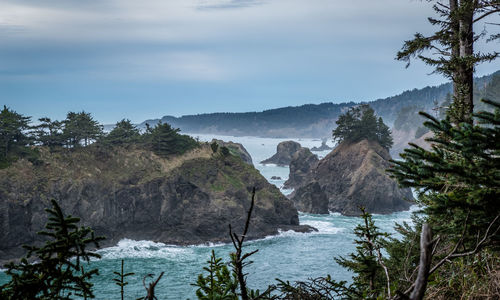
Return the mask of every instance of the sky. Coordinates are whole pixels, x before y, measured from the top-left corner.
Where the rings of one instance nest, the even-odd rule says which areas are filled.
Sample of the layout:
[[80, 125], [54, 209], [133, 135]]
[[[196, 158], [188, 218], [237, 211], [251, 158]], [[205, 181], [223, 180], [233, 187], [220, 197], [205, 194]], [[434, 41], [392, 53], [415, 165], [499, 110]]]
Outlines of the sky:
[[[395, 60], [396, 53], [415, 32], [432, 33], [426, 18], [434, 14], [428, 1], [407, 0], [106, 0], [0, 0], [0, 104], [35, 119], [46, 116], [63, 120], [68, 111], [87, 111], [105, 125], [127, 118], [137, 122], [166, 115], [177, 116], [210, 112], [230, 112], [259, 111], [278, 107], [327, 102], [368, 101], [395, 95], [407, 90], [447, 82], [441, 75], [430, 75], [432, 69], [416, 61], [407, 69], [405, 63]], [[477, 67], [476, 76], [486, 75], [500, 69], [498, 61]], [[497, 44], [479, 44], [479, 48], [499, 50]]]

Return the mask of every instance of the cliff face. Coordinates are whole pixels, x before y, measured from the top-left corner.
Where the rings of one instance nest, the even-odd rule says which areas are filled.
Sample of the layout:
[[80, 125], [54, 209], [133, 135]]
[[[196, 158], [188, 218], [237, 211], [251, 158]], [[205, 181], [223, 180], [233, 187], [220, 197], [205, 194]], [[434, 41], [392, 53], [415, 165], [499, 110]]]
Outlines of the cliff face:
[[278, 233], [278, 229], [309, 230], [308, 226], [299, 226], [298, 214], [291, 201], [284, 197], [275, 186], [268, 183], [255, 168], [233, 155], [223, 156], [219, 153], [214, 154], [207, 144], [182, 156], [165, 160], [146, 150], [120, 148], [110, 152], [90, 147], [79, 151], [52, 153], [42, 151], [43, 166], [35, 166], [24, 160], [17, 162], [7, 169], [0, 170], [0, 258], [5, 259], [22, 255], [21, 245], [39, 241], [36, 232], [42, 229], [46, 221], [45, 207], [49, 207], [51, 198], [57, 200], [65, 213], [80, 217], [83, 224], [92, 227], [98, 235], [106, 235], [105, 246], [114, 243], [123, 238], [144, 239], [176, 244], [193, 244], [211, 241], [228, 241], [228, 223], [232, 224], [236, 232], [241, 231], [250, 203], [252, 187], [256, 186], [256, 203], [249, 234], [249, 238], [258, 238]]
[[309, 174], [310, 170], [314, 168], [319, 161], [316, 155], [315, 155], [307, 148], [302, 147], [297, 151], [293, 154], [292, 159], [289, 166], [290, 169], [289, 178], [284, 184], [284, 188], [297, 188], [305, 183]]
[[252, 157], [251, 156], [241, 143], [236, 143], [231, 141], [227, 142], [221, 140], [215, 139], [214, 139], [210, 142], [215, 143], [221, 147], [226, 147], [228, 148], [230, 152], [236, 156], [239, 156], [242, 160], [248, 164], [253, 165]]
[[285, 166], [289, 165], [292, 160], [293, 155], [301, 148], [300, 144], [294, 141], [286, 141], [280, 142], [277, 146], [277, 150], [276, 154], [269, 158], [260, 162], [263, 164], [276, 164], [281, 166]]
[[[370, 213], [388, 213], [408, 209], [413, 199], [411, 191], [407, 189], [400, 189], [395, 181], [388, 176], [385, 171], [390, 166], [389, 162], [390, 156], [388, 151], [375, 142], [364, 140], [357, 143], [342, 143], [324, 158], [317, 163], [316, 167], [311, 170], [304, 184], [295, 191], [292, 198], [298, 208], [312, 207], [317, 211], [324, 211], [322, 202], [327, 201], [329, 210], [347, 215], [359, 215], [360, 211], [358, 207], [363, 205]], [[311, 198], [314, 193], [314, 199]]]

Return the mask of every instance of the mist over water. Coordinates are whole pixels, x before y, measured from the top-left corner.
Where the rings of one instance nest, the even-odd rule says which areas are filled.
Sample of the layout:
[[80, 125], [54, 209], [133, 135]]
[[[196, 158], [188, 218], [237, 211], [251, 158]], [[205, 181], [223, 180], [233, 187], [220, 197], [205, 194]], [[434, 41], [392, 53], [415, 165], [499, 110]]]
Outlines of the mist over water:
[[[351, 280], [351, 274], [336, 264], [332, 258], [350, 253], [355, 250], [353, 230], [356, 225], [361, 222], [361, 218], [343, 216], [337, 213], [326, 215], [316, 215], [299, 213], [300, 224], [306, 224], [317, 228], [319, 232], [307, 233], [298, 233], [290, 231], [282, 232], [278, 235], [254, 241], [247, 242], [244, 250], [248, 252], [259, 249], [252, 257], [254, 263], [247, 268], [249, 287], [263, 290], [270, 284], [276, 283], [275, 278], [292, 281], [303, 280], [329, 274], [336, 280]], [[134, 276], [128, 277], [129, 284], [125, 288], [127, 300], [145, 296], [142, 280], [148, 274], [154, 274], [155, 278], [164, 271], [164, 275], [156, 287], [156, 294], [159, 299], [195, 299], [196, 287], [192, 285], [210, 257], [211, 249], [215, 250], [217, 256], [222, 257], [225, 262], [229, 262], [229, 253], [234, 249], [228, 244], [212, 244], [185, 246], [168, 245], [151, 241], [138, 241], [123, 239], [115, 246], [98, 250], [103, 259], [91, 261], [91, 267], [99, 268], [100, 274], [94, 278], [96, 299], [119, 299], [119, 287], [112, 282], [113, 272], [120, 269], [121, 259], [125, 259], [125, 272], [135, 272]], [[279, 142], [286, 140], [294, 140], [306, 147], [321, 146], [321, 140], [303, 139], [283, 139], [244, 137], [234, 137], [190, 134], [202, 141], [210, 141], [214, 138], [241, 143], [251, 155], [255, 166], [271, 183], [281, 188], [288, 177], [288, 167], [280, 167], [273, 165], [261, 165], [259, 162], [273, 155]], [[397, 222], [410, 221], [410, 211], [384, 215], [374, 215], [375, 223], [381, 230], [394, 233], [393, 225]], [[8, 279], [4, 273], [0, 273], [0, 285]], [[329, 151], [315, 152], [320, 158], [325, 156]], [[282, 180], [269, 180], [273, 176], [279, 176]], [[282, 190], [286, 194], [291, 190]], [[328, 146], [334, 145], [329, 141]]]

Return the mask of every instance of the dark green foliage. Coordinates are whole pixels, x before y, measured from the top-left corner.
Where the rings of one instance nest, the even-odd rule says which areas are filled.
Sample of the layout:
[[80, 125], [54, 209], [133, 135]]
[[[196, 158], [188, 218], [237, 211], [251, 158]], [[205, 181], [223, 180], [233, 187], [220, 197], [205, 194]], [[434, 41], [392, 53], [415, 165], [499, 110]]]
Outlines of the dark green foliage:
[[221, 152], [224, 157], [229, 155], [230, 153], [230, 151], [228, 147], [224, 146], [222, 147], [221, 148]]
[[208, 274], [205, 276], [199, 273], [197, 281], [194, 285], [198, 287], [196, 293], [197, 299], [210, 300], [217, 300], [215, 299], [225, 300], [238, 299], [237, 295], [238, 281], [235, 273], [229, 271], [228, 267], [223, 263], [221, 258], [216, 257], [214, 250], [213, 250], [209, 261], [207, 261], [208, 267], [203, 268]]
[[357, 142], [361, 140], [366, 139], [379, 142], [381, 146], [387, 149], [391, 148], [393, 143], [390, 131], [381, 118], [377, 118], [373, 109], [368, 105], [364, 104], [349, 109], [345, 114], [340, 115], [336, 122], [337, 128], [333, 131], [332, 135], [334, 139], [339, 141], [339, 143], [343, 141], [352, 142]]
[[66, 146], [71, 148], [80, 147], [82, 142], [85, 147], [92, 141], [97, 140], [103, 134], [102, 127], [96, 120], [94, 120], [90, 113], [87, 113], [84, 111], [77, 113], [73, 112], [69, 112], [66, 119], [63, 121], [64, 123], [63, 135], [66, 141]]
[[345, 281], [335, 281], [330, 276], [322, 277], [292, 284], [288, 281], [278, 280], [277, 290], [280, 292], [279, 299], [309, 299], [313, 300], [334, 299], [383, 299], [388, 296], [387, 289], [387, 283], [381, 263], [382, 256], [381, 251], [386, 238], [388, 238], [388, 234], [380, 232], [373, 222], [371, 215], [361, 208], [362, 212], [363, 223], [358, 225], [354, 230], [356, 237], [355, 242], [357, 246], [355, 253], [349, 254], [348, 258], [342, 257], [334, 259], [341, 266], [353, 272], [353, 283], [349, 284]]
[[217, 153], [219, 147], [217, 143], [216, 142], [212, 142], [210, 145], [211, 149], [212, 149], [213, 153]]
[[0, 113], [0, 168], [7, 167], [12, 162], [22, 157], [26, 157], [32, 159], [36, 159], [36, 153], [28, 147], [34, 140], [29, 136], [27, 132], [30, 128], [29, 123], [31, 118], [22, 115], [4, 106]]
[[358, 295], [362, 295], [367, 299], [377, 299], [378, 296], [386, 294], [383, 274], [383, 270], [378, 261], [377, 255], [382, 247], [383, 238], [386, 238], [388, 235], [379, 231], [373, 222], [371, 214], [367, 213], [362, 209], [363, 224], [359, 224], [353, 231], [357, 237], [355, 241], [356, 245], [356, 252], [349, 255], [348, 258], [341, 257], [334, 259], [339, 265], [355, 273], [354, 280], [352, 287]]
[[192, 138], [186, 135], [182, 135], [178, 133], [181, 130], [172, 128], [169, 124], [159, 122], [154, 128], [148, 127], [146, 133], [142, 135], [142, 140], [146, 147], [150, 149], [160, 156], [166, 157], [171, 155], [182, 154], [198, 146], [198, 143]]
[[412, 143], [410, 149], [405, 149], [401, 161], [393, 161], [393, 168], [389, 171], [400, 184], [406, 187], [412, 187], [419, 191], [418, 203], [424, 206], [424, 211], [428, 216], [430, 223], [437, 232], [449, 234], [457, 239], [461, 236], [465, 221], [469, 222], [466, 229], [466, 241], [475, 242], [477, 232], [484, 232], [486, 228], [497, 215], [500, 210], [500, 147], [500, 104], [489, 101], [484, 102], [496, 108], [496, 112], [480, 112], [475, 114], [476, 124], [462, 123], [454, 127], [448, 120], [439, 121], [427, 114], [422, 114], [429, 120], [424, 123], [434, 134], [434, 138], [428, 139], [433, 143], [432, 150], [426, 150]]
[[[488, 35], [485, 26], [480, 34], [474, 34], [474, 24], [480, 19], [498, 14], [498, 0], [453, 0], [445, 5], [437, 0], [433, 7], [439, 18], [431, 17], [427, 20], [439, 29], [428, 37], [417, 32], [412, 40], [405, 41], [402, 49], [397, 54], [397, 59], [406, 61], [408, 66], [411, 58], [415, 57], [435, 68], [435, 72], [440, 73], [453, 81], [453, 101], [448, 112], [451, 119], [454, 123], [467, 122], [472, 124], [473, 100], [473, 81], [474, 66], [482, 62], [490, 62], [499, 56], [498, 52], [487, 53], [474, 51], [474, 45], [477, 40]], [[493, 35], [489, 39], [496, 39], [499, 35]]]
[[132, 124], [130, 120], [126, 119], [122, 119], [121, 121], [117, 122], [115, 126], [111, 132], [107, 135], [101, 139], [101, 142], [113, 145], [123, 145], [130, 144], [138, 142], [140, 137], [140, 133], [136, 126]]
[[56, 201], [52, 200], [52, 208], [46, 210], [49, 215], [49, 220], [46, 226], [47, 230], [37, 233], [48, 238], [43, 247], [31, 246], [24, 246], [28, 251], [27, 255], [19, 264], [11, 263], [4, 267], [8, 268], [6, 274], [11, 276], [11, 280], [0, 288], [1, 299], [23, 300], [40, 299], [70, 299], [76, 296], [87, 298], [94, 298], [90, 279], [98, 273], [98, 269], [85, 270], [82, 262], [89, 262], [90, 258], [100, 258], [99, 254], [87, 250], [87, 246], [92, 245], [98, 247], [98, 242], [104, 238], [95, 237], [93, 231], [88, 227], [78, 227], [79, 218], [64, 215]]
[[118, 278], [113, 278], [113, 280], [118, 287], [119, 285], [120, 289], [121, 299], [124, 300], [124, 287], [129, 284], [127, 283], [129, 282], [125, 281], [126, 277], [131, 276], [136, 274], [132, 272], [126, 273], [124, 271], [124, 261], [122, 258], [121, 263], [121, 271], [119, 272], [113, 272], [114, 274], [118, 276]]
[[40, 118], [39, 120], [41, 123], [35, 127], [35, 133], [37, 142], [44, 146], [47, 146], [53, 149], [57, 147], [63, 146], [64, 142], [64, 138], [62, 133], [63, 127], [63, 122], [57, 121], [53, 121], [49, 118], [45, 117], [46, 118]]

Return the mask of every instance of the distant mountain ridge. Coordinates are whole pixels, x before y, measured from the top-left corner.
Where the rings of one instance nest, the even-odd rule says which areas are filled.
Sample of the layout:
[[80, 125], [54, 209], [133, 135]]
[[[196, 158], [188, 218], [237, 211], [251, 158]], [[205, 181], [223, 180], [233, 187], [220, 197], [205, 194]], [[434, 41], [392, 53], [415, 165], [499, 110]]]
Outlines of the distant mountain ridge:
[[[347, 108], [359, 104], [354, 102], [336, 103], [329, 102], [318, 104], [309, 104], [298, 106], [292, 106], [258, 112], [232, 113], [212, 113], [180, 116], [182, 117], [165, 116], [160, 119], [147, 120], [138, 125], [144, 129], [147, 123], [152, 126], [160, 121], [168, 123], [184, 132], [195, 133], [206, 133], [223, 135], [273, 137], [281, 138], [286, 137], [302, 137], [317, 138], [330, 137], [332, 129], [336, 127], [335, 121]], [[397, 95], [368, 102], [360, 102], [370, 104], [377, 114], [383, 118], [386, 123], [393, 124], [400, 110], [405, 107], [411, 105], [420, 107], [427, 111], [431, 110], [437, 103], [442, 103], [447, 95], [452, 92], [452, 86], [450, 82], [441, 85], [410, 90]], [[494, 76], [500, 76], [500, 70], [492, 74], [481, 77], [475, 79], [475, 86], [480, 89], [486, 86]]]

